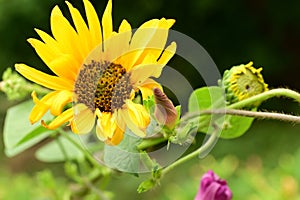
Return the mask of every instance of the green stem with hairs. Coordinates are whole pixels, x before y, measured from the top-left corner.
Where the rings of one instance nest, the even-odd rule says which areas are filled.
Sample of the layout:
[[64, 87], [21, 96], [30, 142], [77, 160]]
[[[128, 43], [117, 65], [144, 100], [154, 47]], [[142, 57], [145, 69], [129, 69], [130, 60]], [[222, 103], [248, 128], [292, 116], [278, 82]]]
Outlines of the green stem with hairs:
[[297, 92], [289, 89], [281, 88], [276, 88], [278, 89], [273, 89], [262, 93], [248, 98], [233, 104], [230, 105], [226, 108], [237, 109], [243, 108], [257, 102], [262, 102], [274, 97], [287, 97], [296, 100], [299, 104], [300, 102], [300, 94]]
[[[300, 117], [298, 116], [288, 115], [279, 113], [263, 112], [258, 112], [243, 110], [236, 110], [253, 104], [257, 102], [262, 102], [273, 97], [279, 97], [281, 96], [291, 98], [295, 100], [300, 103], [300, 94], [292, 90], [282, 88], [274, 89], [257, 95], [241, 101], [228, 106], [227, 109], [219, 109], [205, 110], [189, 114], [183, 117], [182, 120], [188, 120], [197, 117], [199, 121], [199, 114], [228, 114], [235, 115], [252, 117], [259, 118], [265, 118], [281, 120], [296, 123], [300, 123]], [[217, 128], [212, 134], [209, 139], [205, 144], [195, 151], [181, 158], [162, 170], [162, 175], [167, 173], [177, 166], [195, 157], [209, 149], [213, 145], [215, 141], [218, 137], [217, 132]]]

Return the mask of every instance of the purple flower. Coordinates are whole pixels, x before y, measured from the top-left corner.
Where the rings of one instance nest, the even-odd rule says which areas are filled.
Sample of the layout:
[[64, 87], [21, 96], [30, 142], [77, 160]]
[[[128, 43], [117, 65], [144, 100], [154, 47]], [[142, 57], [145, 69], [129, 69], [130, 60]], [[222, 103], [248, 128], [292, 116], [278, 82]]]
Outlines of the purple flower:
[[225, 180], [221, 180], [212, 170], [210, 170], [205, 174], [203, 175], [201, 181], [199, 189], [197, 195], [196, 194], [195, 200], [231, 200], [232, 198], [232, 193], [227, 185], [226, 181]]

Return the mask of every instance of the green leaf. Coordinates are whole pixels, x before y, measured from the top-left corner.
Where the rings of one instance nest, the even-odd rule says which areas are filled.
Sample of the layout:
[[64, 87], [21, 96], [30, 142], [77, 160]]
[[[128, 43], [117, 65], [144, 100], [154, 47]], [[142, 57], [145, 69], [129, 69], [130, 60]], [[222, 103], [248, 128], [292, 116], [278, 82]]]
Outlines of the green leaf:
[[196, 111], [210, 109], [215, 108], [225, 108], [226, 103], [224, 94], [224, 90], [220, 87], [216, 86], [213, 86], [209, 87], [203, 87], [195, 90], [191, 95], [189, 99], [189, 101], [188, 108], [189, 112], [194, 112]]
[[[35, 155], [38, 160], [45, 162], [59, 162], [68, 160], [79, 159], [79, 160], [83, 158], [84, 156], [82, 152], [72, 143], [68, 140], [62, 136], [60, 136], [51, 142], [38, 149]], [[75, 141], [81, 144], [82, 141], [80, 140], [79, 136], [73, 133], [69, 132], [70, 134], [69, 136]]]
[[137, 146], [142, 140], [142, 139], [136, 136], [127, 128], [125, 133], [124, 134], [124, 138], [119, 145], [115, 146], [105, 145], [104, 150], [104, 161], [107, 166], [118, 170], [126, 172], [135, 173], [139, 172], [140, 162], [140, 154], [138, 150], [137, 151]]
[[49, 130], [42, 126], [38, 126], [38, 127], [23, 137], [15, 146], [16, 147], [17, 147], [29, 141], [34, 138], [39, 136], [39, 135], [43, 134], [47, 131], [49, 131]]
[[[212, 127], [212, 122], [219, 126], [222, 130], [219, 137], [229, 139], [238, 137], [244, 134], [249, 128], [253, 122], [254, 118], [229, 115], [224, 116], [220, 115], [219, 116], [215, 115], [204, 115], [200, 117], [199, 122], [201, 125], [198, 130], [205, 133], [210, 134], [215, 130]], [[194, 112], [203, 110], [214, 109], [222, 109], [226, 108], [226, 104], [225, 100], [224, 91], [221, 87], [214, 86], [210, 87], [206, 87], [200, 88], [194, 91], [191, 95], [189, 102], [189, 112]]]
[[[34, 105], [30, 99], [29, 101], [24, 102], [8, 109], [7, 112], [4, 124], [3, 137], [4, 137], [5, 153], [8, 157], [14, 156], [20, 153], [41, 141], [54, 132], [43, 127], [38, 123], [31, 125], [29, 121], [29, 115]], [[52, 118], [50, 114], [46, 114], [43, 118], [45, 120], [49, 120]]]
[[249, 117], [245, 117], [228, 115], [227, 114], [225, 123], [223, 125], [223, 129], [220, 137], [223, 138], [229, 139], [238, 137], [244, 134], [251, 126], [254, 119], [255, 118]]

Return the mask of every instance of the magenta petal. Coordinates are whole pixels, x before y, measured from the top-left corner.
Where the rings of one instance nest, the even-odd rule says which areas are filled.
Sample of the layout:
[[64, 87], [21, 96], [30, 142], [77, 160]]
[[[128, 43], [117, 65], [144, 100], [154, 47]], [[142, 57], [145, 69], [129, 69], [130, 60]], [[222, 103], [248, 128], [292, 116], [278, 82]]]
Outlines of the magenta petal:
[[231, 200], [232, 198], [232, 194], [225, 180], [221, 180], [213, 171], [209, 170], [206, 174], [203, 175], [201, 181], [199, 189], [197, 194], [195, 198], [195, 200]]

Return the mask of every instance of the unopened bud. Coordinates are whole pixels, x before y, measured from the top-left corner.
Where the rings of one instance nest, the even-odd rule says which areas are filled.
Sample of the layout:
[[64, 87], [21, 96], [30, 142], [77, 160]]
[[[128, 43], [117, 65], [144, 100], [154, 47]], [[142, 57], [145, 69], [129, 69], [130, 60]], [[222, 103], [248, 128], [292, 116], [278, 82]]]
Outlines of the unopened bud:
[[171, 100], [158, 88], [154, 88], [153, 90], [156, 106], [155, 104], [155, 109], [154, 114], [156, 118], [159, 123], [164, 125], [171, 129], [175, 126], [178, 116], [178, 114]]
[[21, 100], [23, 99], [30, 94], [30, 92], [23, 89], [28, 84], [24, 78], [23, 78], [18, 74], [14, 72], [13, 72], [11, 68], [7, 68], [2, 77], [2, 81], [0, 84], [0, 90], [6, 94], [9, 100]]
[[[261, 75], [262, 68], [257, 69], [253, 67], [253, 62], [249, 62], [249, 63], [245, 65], [243, 64], [236, 66], [232, 67], [230, 70], [226, 70], [224, 73], [222, 81], [220, 84], [224, 87], [226, 95], [226, 99], [229, 104], [231, 104], [237, 102], [255, 95], [259, 94], [268, 90], [268, 86], [264, 81], [262, 74]], [[259, 105], [259, 102], [257, 102], [257, 105], [254, 105], [255, 107]]]

